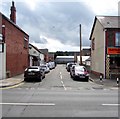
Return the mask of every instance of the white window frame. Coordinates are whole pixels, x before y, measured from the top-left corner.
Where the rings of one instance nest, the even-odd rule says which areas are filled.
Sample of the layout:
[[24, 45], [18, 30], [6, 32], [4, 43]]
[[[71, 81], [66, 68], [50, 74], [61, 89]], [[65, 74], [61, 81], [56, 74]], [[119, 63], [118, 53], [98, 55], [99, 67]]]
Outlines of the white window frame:
[[0, 53], [4, 52], [3, 51], [3, 38], [1, 32], [0, 34]]

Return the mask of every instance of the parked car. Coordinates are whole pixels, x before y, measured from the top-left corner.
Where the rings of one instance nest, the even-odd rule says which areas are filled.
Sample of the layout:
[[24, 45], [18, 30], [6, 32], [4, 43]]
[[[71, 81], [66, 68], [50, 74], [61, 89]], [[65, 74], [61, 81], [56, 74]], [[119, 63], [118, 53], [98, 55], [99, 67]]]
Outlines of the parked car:
[[88, 81], [89, 79], [89, 74], [85, 66], [82, 66], [76, 65], [72, 67], [70, 72], [71, 78], [76, 79], [76, 78], [79, 79], [83, 79], [84, 81]]
[[48, 66], [46, 65], [42, 65], [40, 66], [44, 71], [45, 69], [45, 73], [51, 72], [50, 71], [50, 70]]
[[42, 81], [43, 78], [45, 78], [45, 71], [39, 66], [31, 66], [27, 68], [26, 68], [24, 72], [24, 81], [32, 81], [30, 80], [38, 81]]
[[54, 69], [55, 67], [55, 62], [49, 62], [48, 64], [50, 69]]
[[68, 64], [67, 62], [66, 68], [69, 73], [70, 71], [70, 67], [71, 69], [72, 65], [76, 65], [78, 63], [70, 62]]

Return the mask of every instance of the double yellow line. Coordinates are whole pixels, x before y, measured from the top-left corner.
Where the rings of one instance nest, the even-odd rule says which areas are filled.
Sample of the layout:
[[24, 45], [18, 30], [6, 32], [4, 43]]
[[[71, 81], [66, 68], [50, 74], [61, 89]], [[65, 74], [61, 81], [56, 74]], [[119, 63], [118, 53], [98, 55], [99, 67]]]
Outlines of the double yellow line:
[[12, 86], [0, 88], [0, 90], [5, 90], [15, 88], [20, 86], [24, 84], [24, 82], [22, 82], [22, 83], [14, 85], [15, 86]]

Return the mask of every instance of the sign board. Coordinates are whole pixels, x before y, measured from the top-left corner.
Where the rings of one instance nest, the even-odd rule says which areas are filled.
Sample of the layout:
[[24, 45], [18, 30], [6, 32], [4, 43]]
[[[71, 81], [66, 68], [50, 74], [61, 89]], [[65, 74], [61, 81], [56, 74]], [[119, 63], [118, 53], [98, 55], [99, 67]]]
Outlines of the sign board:
[[109, 54], [116, 54], [114, 55], [119, 54], [120, 54], [120, 48], [108, 48], [107, 50], [107, 54], [111, 55]]

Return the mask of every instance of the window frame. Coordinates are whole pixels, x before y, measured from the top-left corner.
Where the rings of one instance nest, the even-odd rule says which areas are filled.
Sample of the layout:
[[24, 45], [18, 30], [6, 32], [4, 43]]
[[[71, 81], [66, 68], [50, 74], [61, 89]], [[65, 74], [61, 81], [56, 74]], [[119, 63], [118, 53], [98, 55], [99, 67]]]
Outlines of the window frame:
[[3, 36], [0, 32], [0, 53], [3, 53], [4, 51], [4, 44], [3, 40]]
[[[115, 47], [120, 47], [120, 39], [119, 41], [120, 37], [120, 32], [115, 32]], [[117, 35], [118, 33], [118, 37]]]

